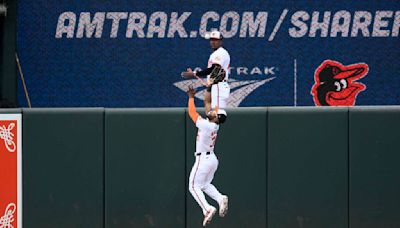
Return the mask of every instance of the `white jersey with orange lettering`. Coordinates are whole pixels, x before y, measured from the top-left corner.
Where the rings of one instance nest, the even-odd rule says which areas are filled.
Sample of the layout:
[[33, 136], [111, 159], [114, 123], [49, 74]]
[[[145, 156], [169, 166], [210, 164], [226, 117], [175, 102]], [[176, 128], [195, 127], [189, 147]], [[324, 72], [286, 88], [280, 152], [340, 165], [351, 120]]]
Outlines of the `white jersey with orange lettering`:
[[219, 125], [215, 123], [209, 121], [199, 116], [196, 122], [196, 126], [198, 129], [198, 131], [196, 143], [196, 152], [203, 152], [214, 151], [214, 148], [217, 136], [217, 133], [219, 129]]
[[[228, 84], [230, 61], [230, 56], [227, 50], [222, 47], [220, 47], [212, 53], [209, 58], [208, 63], [208, 68], [210, 68], [213, 64], [217, 64], [219, 65], [225, 70], [226, 74], [225, 79], [217, 84], [212, 85], [211, 94], [212, 98], [211, 99], [211, 105], [212, 109], [218, 108], [225, 109], [228, 104], [228, 101], [230, 93], [230, 88]], [[207, 78], [209, 79], [209, 75]]]

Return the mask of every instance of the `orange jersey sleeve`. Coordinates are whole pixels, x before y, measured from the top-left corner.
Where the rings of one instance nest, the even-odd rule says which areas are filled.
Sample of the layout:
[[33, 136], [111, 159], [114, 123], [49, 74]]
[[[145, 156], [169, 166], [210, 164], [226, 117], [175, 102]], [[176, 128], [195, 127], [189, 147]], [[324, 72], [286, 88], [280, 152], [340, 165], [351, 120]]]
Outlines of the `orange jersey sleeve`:
[[197, 113], [194, 101], [194, 98], [189, 98], [188, 103], [189, 115], [191, 119], [192, 119], [195, 124], [199, 116], [199, 114]]

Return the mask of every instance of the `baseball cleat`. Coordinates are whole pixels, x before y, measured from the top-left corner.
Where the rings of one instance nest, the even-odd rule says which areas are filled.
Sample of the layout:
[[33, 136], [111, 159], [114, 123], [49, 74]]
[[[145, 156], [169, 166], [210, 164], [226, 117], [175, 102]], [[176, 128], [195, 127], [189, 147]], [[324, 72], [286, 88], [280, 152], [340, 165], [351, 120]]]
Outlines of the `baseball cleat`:
[[227, 196], [223, 196], [223, 197], [219, 205], [219, 215], [220, 217], [224, 217], [228, 212], [228, 198]]
[[212, 219], [216, 212], [216, 208], [211, 206], [211, 207], [206, 214], [203, 221], [203, 225], [204, 227], [211, 222]]

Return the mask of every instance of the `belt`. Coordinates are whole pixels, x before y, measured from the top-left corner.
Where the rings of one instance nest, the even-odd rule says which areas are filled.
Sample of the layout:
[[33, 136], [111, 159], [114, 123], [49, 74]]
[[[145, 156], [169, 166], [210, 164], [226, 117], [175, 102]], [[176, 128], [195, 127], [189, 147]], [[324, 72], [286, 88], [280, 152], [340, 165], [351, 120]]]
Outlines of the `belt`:
[[202, 154], [209, 155], [214, 152], [209, 152], [211, 151], [207, 152], [197, 152], [196, 151], [195, 156], [200, 156]]

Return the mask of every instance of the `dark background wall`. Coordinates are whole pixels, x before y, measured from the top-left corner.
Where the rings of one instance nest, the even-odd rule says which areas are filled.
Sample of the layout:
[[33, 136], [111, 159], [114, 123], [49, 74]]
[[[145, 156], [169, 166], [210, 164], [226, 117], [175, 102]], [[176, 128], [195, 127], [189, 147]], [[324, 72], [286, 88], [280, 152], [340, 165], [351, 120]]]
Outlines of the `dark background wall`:
[[[393, 228], [400, 226], [399, 181], [400, 169], [396, 162], [400, 159], [399, 151], [398, 130], [400, 126], [400, 107], [389, 107], [327, 108], [244, 108], [228, 110], [228, 120], [219, 133], [215, 151], [220, 162], [213, 184], [230, 197], [230, 211], [226, 218], [216, 217], [210, 227], [267, 227], [271, 228], [300, 227], [319, 228], [323, 227], [374, 228], [378, 227]], [[24, 224], [30, 228], [91, 227], [113, 228], [138, 227], [201, 227], [202, 213], [187, 189], [189, 172], [194, 162], [196, 128], [183, 109], [23, 109]]]
[[328, 228], [341, 227], [348, 227], [348, 115], [348, 108], [330, 109], [322, 108], [318, 109], [300, 108], [295, 109], [289, 108], [270, 108], [268, 114], [269, 118], [268, 135], [268, 210], [269, 220], [268, 227], [273, 228], [308, 227], [324, 227]]
[[23, 220], [24, 227], [40, 228], [50, 228], [91, 227], [96, 228], [103, 227], [104, 205], [104, 109], [79, 110], [65, 109], [58, 110], [44, 109], [24, 109], [23, 114]]
[[[0, 15], [0, 78], [0, 100], [4, 100], [8, 102], [8, 106], [12, 104], [17, 105], [17, 71], [15, 58], [16, 46], [16, 38], [17, 30], [16, 32], [17, 16], [17, 0], [8, 0], [3, 2], [7, 4], [7, 15]], [[3, 101], [4, 105], [6, 103]]]
[[106, 174], [105, 179], [106, 199], [106, 227], [113, 228], [138, 227], [168, 227], [185, 228], [185, 195], [186, 191], [185, 184], [185, 113], [184, 109], [164, 110], [107, 110], [105, 116], [105, 149], [106, 163], [105, 168]]
[[399, 182], [397, 181], [400, 175], [400, 169], [398, 164], [400, 147], [399, 135], [400, 119], [399, 107], [371, 107], [367, 108], [353, 108], [349, 114], [349, 176], [350, 180], [349, 185], [349, 200], [350, 226], [355, 228], [372, 227], [376, 227], [395, 228], [400, 226], [399, 216], [400, 208], [398, 203], [400, 199], [398, 195], [400, 188]]

